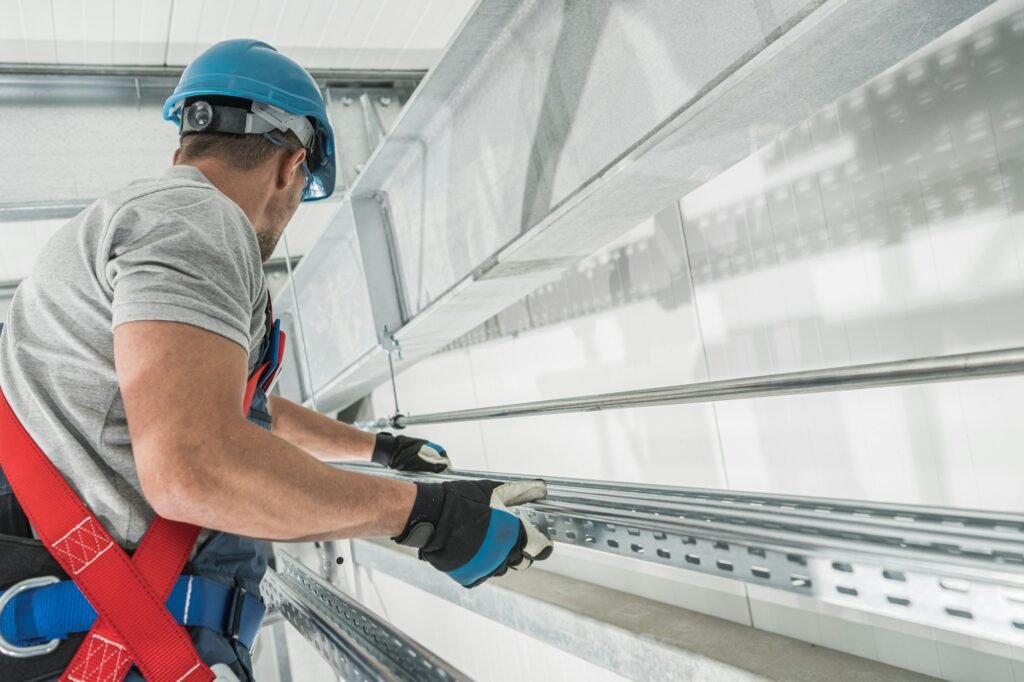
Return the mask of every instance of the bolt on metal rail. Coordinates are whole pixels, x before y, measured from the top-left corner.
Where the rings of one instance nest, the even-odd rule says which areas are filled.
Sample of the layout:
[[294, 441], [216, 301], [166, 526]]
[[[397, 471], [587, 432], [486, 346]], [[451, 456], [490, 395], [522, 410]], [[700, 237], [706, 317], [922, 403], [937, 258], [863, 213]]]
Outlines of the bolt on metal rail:
[[420, 415], [397, 415], [357, 424], [360, 428], [372, 430], [420, 425], [638, 407], [718, 401], [885, 387], [1004, 376], [1024, 373], [1024, 348], [1007, 349], [873, 363], [817, 370], [811, 370], [592, 395]]
[[[591, 480], [550, 478], [547, 498], [513, 510], [559, 542], [791, 592], [821, 601], [1023, 646], [1024, 642], [1024, 515], [944, 508], [675, 487], [622, 484]], [[469, 471], [412, 477], [436, 481], [486, 478], [511, 481], [531, 478], [519, 475]], [[345, 464], [344, 468], [398, 478], [410, 477], [371, 465]]]

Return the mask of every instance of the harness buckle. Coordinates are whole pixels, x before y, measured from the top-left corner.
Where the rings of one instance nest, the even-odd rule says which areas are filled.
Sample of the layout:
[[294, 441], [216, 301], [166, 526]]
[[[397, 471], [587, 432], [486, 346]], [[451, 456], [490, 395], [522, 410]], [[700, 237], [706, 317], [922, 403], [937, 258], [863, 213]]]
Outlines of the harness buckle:
[[229, 639], [238, 641], [242, 623], [242, 613], [247, 592], [243, 587], [237, 587], [232, 591], [231, 602], [227, 613], [228, 621], [226, 624], [224, 632]]
[[[0, 652], [8, 656], [16, 658], [26, 658], [46, 655], [53, 652], [61, 643], [61, 639], [54, 639], [46, 643], [20, 647], [9, 642], [4, 637], [0, 628]], [[6, 606], [20, 593], [33, 589], [60, 582], [62, 581], [54, 576], [44, 576], [25, 579], [7, 589], [0, 597], [0, 620]]]

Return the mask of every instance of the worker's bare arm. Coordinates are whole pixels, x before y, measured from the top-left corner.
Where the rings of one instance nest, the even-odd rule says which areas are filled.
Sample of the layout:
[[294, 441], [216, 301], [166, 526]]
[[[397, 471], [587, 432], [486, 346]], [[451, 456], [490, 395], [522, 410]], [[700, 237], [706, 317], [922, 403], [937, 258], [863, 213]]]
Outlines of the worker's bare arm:
[[155, 321], [135, 321], [118, 326], [114, 333], [114, 356], [140, 482], [147, 500], [161, 516], [235, 534], [278, 540], [386, 536], [401, 534], [417, 493], [414, 485], [342, 471], [316, 460], [306, 452], [244, 419], [241, 408], [247, 371], [246, 353], [240, 346], [220, 336], [186, 324]]
[[373, 452], [375, 441], [374, 435], [320, 414], [279, 396], [271, 396], [269, 405], [273, 420], [274, 433], [287, 441], [324, 461], [362, 460], [369, 461]]

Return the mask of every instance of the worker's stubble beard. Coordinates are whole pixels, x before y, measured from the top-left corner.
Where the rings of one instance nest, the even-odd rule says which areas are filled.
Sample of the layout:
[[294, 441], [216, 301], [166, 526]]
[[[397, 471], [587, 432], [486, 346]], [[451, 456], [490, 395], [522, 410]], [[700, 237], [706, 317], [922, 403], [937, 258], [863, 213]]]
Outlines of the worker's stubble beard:
[[262, 228], [255, 230], [262, 262], [266, 262], [272, 255], [285, 229], [296, 211], [301, 200], [301, 191], [292, 197], [285, 199], [277, 206], [268, 206], [265, 224]]

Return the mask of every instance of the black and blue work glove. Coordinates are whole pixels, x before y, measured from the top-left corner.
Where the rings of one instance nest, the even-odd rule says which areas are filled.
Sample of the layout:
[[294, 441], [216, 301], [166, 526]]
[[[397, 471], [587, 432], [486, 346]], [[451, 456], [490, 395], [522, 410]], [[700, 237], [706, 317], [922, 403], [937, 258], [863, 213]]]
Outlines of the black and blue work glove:
[[416, 472], [430, 472], [437, 473], [447, 470], [451, 464], [444, 447], [422, 439], [381, 432], [377, 434], [372, 458], [374, 462], [396, 470]]
[[491, 577], [504, 575], [509, 569], [524, 570], [534, 562], [548, 558], [553, 548], [552, 541], [539, 530], [510, 512], [505, 508], [541, 499], [547, 494], [546, 483], [540, 479], [510, 483], [486, 480], [418, 483], [418, 494], [404, 532], [393, 540], [400, 544], [419, 548], [419, 557], [466, 587], [475, 587]]

